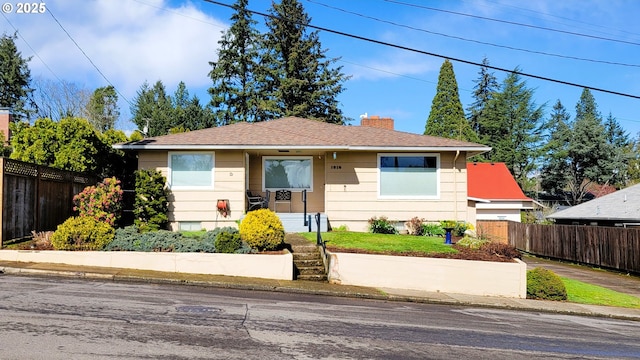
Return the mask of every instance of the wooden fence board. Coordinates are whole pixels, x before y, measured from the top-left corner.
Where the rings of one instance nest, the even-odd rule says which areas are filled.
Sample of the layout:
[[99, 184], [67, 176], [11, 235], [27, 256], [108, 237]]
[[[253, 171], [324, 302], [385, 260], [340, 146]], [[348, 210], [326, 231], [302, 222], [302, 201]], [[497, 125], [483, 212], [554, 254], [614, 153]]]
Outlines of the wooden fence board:
[[640, 273], [640, 229], [632, 228], [604, 227], [577, 225], [553, 225], [527, 224], [508, 222], [508, 229], [509, 243], [519, 249], [531, 254], [628, 272]]
[[2, 199], [1, 214], [2, 232], [0, 236], [0, 247], [13, 240], [30, 236], [32, 231], [46, 231], [53, 230], [73, 214], [73, 196], [81, 191], [87, 186], [97, 184], [97, 178], [82, 174], [56, 169], [4, 158], [0, 158]]

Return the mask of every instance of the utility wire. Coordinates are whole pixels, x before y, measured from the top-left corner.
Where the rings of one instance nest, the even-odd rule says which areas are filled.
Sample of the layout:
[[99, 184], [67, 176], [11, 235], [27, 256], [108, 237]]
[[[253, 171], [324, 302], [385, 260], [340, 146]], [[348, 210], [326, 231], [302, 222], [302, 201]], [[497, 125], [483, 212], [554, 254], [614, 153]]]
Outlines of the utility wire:
[[48, 7], [47, 11], [64, 32], [91, 64], [107, 83], [113, 87], [122, 99], [124, 99], [130, 106], [134, 106], [113, 84], [104, 74], [97, 66], [73, 38], [69, 33], [54, 15]]
[[532, 25], [498, 19], [463, 13], [420, 5], [412, 4], [394, 0], [383, 0], [383, 1], [396, 4], [428, 10], [447, 13], [456, 15], [463, 16], [496, 22], [519, 26], [567, 34], [582, 37], [615, 42], [638, 46], [640, 46], [640, 43], [604, 37], [568, 31]]
[[[587, 88], [592, 90], [615, 95], [637, 99], [640, 99], [640, 95], [634, 95], [580, 84], [522, 72], [516, 69], [512, 70], [507, 69], [490, 65], [486, 65], [468, 60], [448, 56], [416, 49], [369, 38], [340, 31], [314, 25], [302, 23], [287, 19], [283, 20], [318, 30], [343, 36], [368, 42], [426, 55], [445, 59], [471, 65], [477, 66], [508, 73], [513, 73], [522, 76], [581, 88]], [[252, 10], [246, 9], [250, 13], [274, 19], [279, 19], [276, 16]], [[213, 4], [233, 9], [232, 5], [225, 4], [214, 0], [202, 0], [204, 1]]]
[[557, 54], [508, 46], [485, 42], [447, 34], [432, 31], [407, 25], [401, 24], [395, 22], [374, 17], [332, 6], [312, 0], [305, 0], [308, 2], [312, 3], [349, 14], [376, 21], [389, 24], [395, 26], [440, 36], [473, 43], [501, 48], [529, 53], [574, 60], [623, 66], [630, 67], [640, 67], [640, 64], [632, 64], [616, 62], [604, 60], [589, 59], [567, 55]]
[[53, 75], [60, 83], [64, 83], [63, 82], [58, 76], [41, 57], [20, 33], [18, 30], [11, 22], [6, 16], [4, 12], [0, 12], [7, 22], [14, 30], [16, 34], [18, 34], [21, 39], [34, 54], [43, 64]]

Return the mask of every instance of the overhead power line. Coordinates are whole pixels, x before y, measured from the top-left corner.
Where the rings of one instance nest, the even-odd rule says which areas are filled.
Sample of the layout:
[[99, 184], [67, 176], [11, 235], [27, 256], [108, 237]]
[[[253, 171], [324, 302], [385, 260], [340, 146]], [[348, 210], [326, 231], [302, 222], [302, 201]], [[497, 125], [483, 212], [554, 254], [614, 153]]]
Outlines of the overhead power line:
[[112, 86], [122, 99], [126, 101], [130, 106], [134, 106], [118, 89], [106, 76], [85, 52], [69, 33], [54, 15], [48, 7], [47, 11], [58, 25], [75, 45], [90, 63], [103, 78], [108, 84]]
[[407, 3], [394, 0], [383, 0], [383, 1], [396, 4], [423, 9], [440, 12], [452, 14], [496, 22], [525, 27], [554, 32], [595, 39], [615, 42], [632, 45], [640, 46], [640, 43], [604, 37], [580, 33], [556, 29], [509, 21], [505, 20], [497, 19], [475, 15], [463, 13], [420, 5]]
[[512, 50], [517, 51], [567, 59], [581, 61], [631, 67], [640, 67], [640, 64], [634, 64], [624, 63], [602, 60], [590, 59], [567, 55], [557, 54], [502, 45], [456, 36], [432, 31], [407, 25], [398, 23], [391, 21], [370, 16], [340, 8], [312, 0], [306, 0], [309, 2], [328, 8], [375, 21], [389, 24], [394, 26], [401, 27], [430, 34], [473, 43]]
[[[476, 62], [425, 51], [365, 37], [336, 30], [309, 24], [304, 24], [288, 19], [283, 19], [302, 26], [355, 39], [403, 50], [440, 58], [476, 66], [483, 67], [494, 70], [509, 73], [513, 73], [521, 76], [582, 88], [587, 88], [596, 91], [636, 99], [640, 99], [640, 95], [634, 95], [606, 89], [599, 88], [581, 84], [523, 72], [521, 71], [508, 69], [491, 65], [486, 65]], [[253, 14], [274, 19], [279, 17], [257, 11], [247, 9], [247, 11]], [[203, 0], [206, 2], [233, 9], [233, 5], [223, 3], [213, 0]]]

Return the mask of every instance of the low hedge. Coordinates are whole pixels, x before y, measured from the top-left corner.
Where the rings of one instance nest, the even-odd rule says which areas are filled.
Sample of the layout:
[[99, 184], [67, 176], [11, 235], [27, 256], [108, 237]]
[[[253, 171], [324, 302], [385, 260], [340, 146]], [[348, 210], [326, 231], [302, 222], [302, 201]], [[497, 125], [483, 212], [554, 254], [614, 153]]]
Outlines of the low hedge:
[[241, 242], [224, 243], [219, 252], [216, 248], [216, 242], [220, 244], [219, 240], [221, 236], [226, 239], [230, 234], [232, 238], [239, 232], [236, 228], [231, 227], [217, 228], [213, 230], [204, 232], [201, 236], [186, 236], [178, 232], [174, 232], [166, 230], [162, 230], [146, 232], [140, 232], [137, 226], [133, 225], [128, 227], [117, 229], [115, 233], [115, 238], [103, 249], [106, 251], [129, 251], [152, 252], [198, 252], [213, 253], [217, 252], [246, 253], [250, 252], [250, 248]]

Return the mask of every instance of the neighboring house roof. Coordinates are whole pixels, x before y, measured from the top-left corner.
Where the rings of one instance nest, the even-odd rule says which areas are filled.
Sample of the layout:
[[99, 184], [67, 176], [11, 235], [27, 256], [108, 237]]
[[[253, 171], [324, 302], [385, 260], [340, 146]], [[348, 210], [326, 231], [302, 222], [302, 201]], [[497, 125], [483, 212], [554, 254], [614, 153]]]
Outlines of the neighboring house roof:
[[467, 163], [467, 173], [468, 197], [475, 199], [487, 201], [533, 201], [525, 195], [517, 183], [504, 163], [477, 163]]
[[138, 141], [116, 144], [114, 148], [126, 150], [203, 150], [226, 149], [302, 149], [341, 150], [430, 151], [464, 151], [470, 156], [487, 151], [491, 148], [484, 145], [450, 139], [416, 134], [368, 126], [344, 126], [313, 120], [294, 117], [288, 117], [269, 121], [252, 123], [242, 122], [229, 125], [162, 136], [148, 138]]
[[557, 219], [573, 219], [614, 220], [619, 220], [640, 222], [640, 184], [638, 184], [600, 197], [549, 215], [548, 218]]

